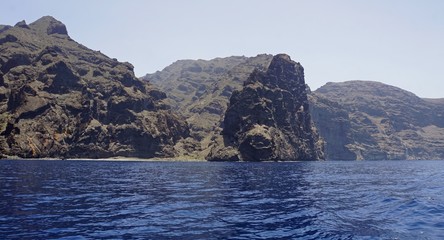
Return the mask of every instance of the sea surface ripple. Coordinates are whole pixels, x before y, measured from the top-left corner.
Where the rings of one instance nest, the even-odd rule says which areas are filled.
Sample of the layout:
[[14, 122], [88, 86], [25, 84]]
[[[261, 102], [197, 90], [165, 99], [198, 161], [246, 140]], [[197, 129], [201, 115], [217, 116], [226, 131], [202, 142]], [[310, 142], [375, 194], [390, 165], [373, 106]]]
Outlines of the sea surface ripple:
[[0, 238], [5, 239], [444, 239], [444, 161], [343, 161], [271, 163], [155, 162], [42, 161], [41, 161], [0, 160]]

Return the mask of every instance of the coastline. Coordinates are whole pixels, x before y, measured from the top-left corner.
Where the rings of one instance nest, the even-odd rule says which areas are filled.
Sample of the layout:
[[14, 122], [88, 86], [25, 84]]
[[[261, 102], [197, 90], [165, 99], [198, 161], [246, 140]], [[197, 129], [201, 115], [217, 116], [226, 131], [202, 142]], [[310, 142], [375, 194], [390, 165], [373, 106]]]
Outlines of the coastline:
[[105, 161], [128, 162], [207, 162], [207, 160], [187, 157], [177, 157], [171, 158], [173, 157], [165, 158], [149, 158], [127, 157], [123, 157], [119, 156], [106, 158], [68, 158], [64, 159], [58, 158], [23, 158], [11, 156], [7, 156], [9, 157], [1, 158], [0, 160], [15, 160], [38, 161]]

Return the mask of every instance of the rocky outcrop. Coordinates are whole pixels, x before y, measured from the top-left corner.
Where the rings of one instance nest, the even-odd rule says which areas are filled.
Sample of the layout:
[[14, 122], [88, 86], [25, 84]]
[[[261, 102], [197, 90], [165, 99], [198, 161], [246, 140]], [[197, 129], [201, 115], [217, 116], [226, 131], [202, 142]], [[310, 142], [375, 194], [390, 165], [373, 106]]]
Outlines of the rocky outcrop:
[[143, 79], [157, 86], [163, 91], [167, 93], [168, 101], [173, 108], [185, 116], [190, 128], [190, 132], [191, 138], [186, 139], [178, 149], [185, 155], [196, 158], [202, 159], [209, 154], [210, 146], [220, 136], [222, 129], [220, 126], [233, 91], [241, 89], [244, 81], [246, 81], [254, 69], [265, 70], [269, 66], [273, 55], [262, 54], [255, 57], [250, 57], [236, 56], [224, 58], [218, 58], [210, 60], [181, 60], [174, 63], [162, 70], [152, 74], [147, 74]]
[[14, 25], [14, 27], [19, 27], [29, 29], [29, 26], [25, 23], [27, 22], [23, 20], [19, 22]]
[[249, 77], [240, 91], [234, 91], [231, 97], [222, 126], [223, 141], [215, 141], [207, 160], [214, 161], [224, 160], [259, 161], [314, 160], [323, 159], [323, 143], [320, 139], [312, 122], [310, 116], [303, 70], [301, 65], [291, 60], [289, 56], [281, 54], [274, 57], [266, 71], [255, 70]]
[[46, 16], [41, 18], [37, 21], [31, 24], [30, 25], [31, 28], [42, 34], [46, 34], [50, 35], [53, 34], [57, 34], [68, 35], [67, 29], [65, 25], [61, 22], [57, 20], [50, 16]]
[[365, 81], [350, 81], [341, 83], [329, 83], [315, 91], [310, 95], [312, 117], [318, 127], [320, 133], [326, 142], [326, 153], [327, 159], [347, 160], [364, 159], [374, 159], [378, 160], [393, 159], [444, 159], [444, 104], [443, 100], [422, 99], [411, 93], [398, 88], [377, 82]]
[[173, 147], [182, 139], [189, 136], [188, 126], [184, 119], [171, 111], [169, 105], [165, 103], [166, 95], [150, 84], [135, 78], [132, 64], [119, 62], [115, 59], [111, 59], [99, 52], [91, 50], [71, 40], [64, 24], [51, 17], [44, 17], [28, 25], [22, 22], [13, 27], [2, 27], [0, 33], [0, 153], [5, 156], [15, 156], [27, 158], [47, 157], [64, 158], [97, 158], [119, 156], [151, 158], [156, 157], [171, 157], [179, 154]]
[[[444, 104], [443, 99], [422, 99], [404, 90], [377, 82], [363, 81], [352, 81], [341, 83], [329, 83], [317, 90], [308, 94], [311, 116], [321, 136], [325, 141], [325, 159], [344, 160], [369, 159], [444, 159], [444, 137], [443, 124]], [[221, 136], [224, 117], [232, 93], [243, 88], [243, 84], [254, 69], [266, 70], [272, 60], [272, 55], [259, 55], [251, 58], [241, 57], [220, 58], [207, 61], [201, 60], [178, 61], [162, 71], [148, 75], [145, 78], [166, 92], [178, 110], [186, 116], [191, 128], [192, 139], [179, 148], [199, 158], [209, 155], [214, 160], [239, 160], [238, 147], [227, 145], [222, 152], [213, 146], [225, 146], [224, 140]], [[263, 137], [263, 142], [267, 143], [268, 138], [267, 133]], [[265, 128], [260, 131], [269, 132]]]
[[[143, 79], [154, 84], [167, 93], [171, 104], [175, 106], [177, 110], [185, 115], [190, 126], [192, 136], [181, 148], [184, 153], [188, 153], [198, 158], [203, 158], [208, 156], [212, 160], [239, 160], [239, 156], [238, 148], [234, 146], [225, 145], [222, 135], [222, 129], [224, 120], [230, 99], [233, 93], [243, 88], [244, 82], [248, 80], [252, 72], [256, 69], [257, 72], [266, 72], [274, 56], [263, 54], [255, 57], [237, 57], [219, 58], [207, 61], [203, 60], [182, 60], [174, 63], [163, 70], [155, 73], [146, 75]], [[285, 144], [281, 143], [281, 149], [286, 148]], [[276, 134], [274, 130], [272, 134]]]

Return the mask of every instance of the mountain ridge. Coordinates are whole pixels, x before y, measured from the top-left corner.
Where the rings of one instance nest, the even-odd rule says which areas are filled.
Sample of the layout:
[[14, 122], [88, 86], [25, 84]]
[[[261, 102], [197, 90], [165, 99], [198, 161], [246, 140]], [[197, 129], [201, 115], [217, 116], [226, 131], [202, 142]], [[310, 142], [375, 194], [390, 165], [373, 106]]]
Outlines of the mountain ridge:
[[243, 87], [239, 90], [235, 90], [231, 96], [222, 124], [222, 131], [223, 143], [220, 141], [213, 146], [207, 158], [212, 161], [228, 160], [235, 161], [285, 161], [308, 160], [320, 160], [324, 159], [323, 142], [319, 137], [310, 115], [304, 76], [304, 70], [301, 64], [293, 61], [285, 54], [279, 54], [274, 56], [265, 71], [255, 69], [243, 83]]
[[[169, 103], [176, 106], [176, 110], [180, 111], [185, 117], [190, 126], [190, 132], [191, 138], [187, 139], [184, 144], [188, 150], [182, 152], [203, 160], [209, 153], [211, 144], [220, 136], [222, 130], [220, 126], [225, 112], [227, 108], [228, 101], [233, 91], [240, 89], [243, 83], [253, 71], [255, 69], [265, 70], [271, 61], [273, 55], [261, 54], [255, 57], [249, 57], [237, 56], [222, 58], [218, 58], [211, 60], [194, 60], [176, 61], [162, 70], [155, 73], [145, 75], [142, 79], [152, 83], [167, 93], [169, 99]], [[211, 74], [217, 68], [216, 74]], [[201, 71], [196, 71], [196, 69], [201, 69]]]
[[45, 16], [30, 24], [22, 20], [13, 26], [0, 25], [0, 156], [28, 158], [103, 158], [110, 157], [173, 158], [225, 160], [263, 160], [308, 159], [355, 160], [365, 159], [444, 159], [444, 98], [434, 99], [421, 98], [400, 88], [373, 81], [349, 81], [338, 83], [328, 83], [312, 92], [305, 83], [302, 66], [285, 55], [260, 54], [254, 57], [234, 56], [209, 60], [179, 60], [160, 71], [136, 79], [132, 64], [112, 59], [99, 51], [94, 51], [74, 41], [63, 23], [50, 16]]
[[45, 16], [28, 25], [23, 21], [12, 27], [4, 27], [0, 34], [0, 147], [2, 156], [16, 156], [24, 158], [44, 158], [48, 157], [69, 158], [103, 158], [115, 156], [132, 157], [171, 157], [176, 155], [175, 144], [181, 139], [188, 136], [188, 126], [182, 118], [171, 111], [169, 106], [164, 102], [166, 95], [151, 85], [136, 78], [131, 64], [118, 62], [97, 51], [93, 51], [71, 39], [65, 26], [53, 17]]
[[[337, 91], [333, 91], [343, 83], [328, 83], [308, 94], [312, 118], [318, 128], [320, 134], [326, 141], [326, 159], [341, 160], [372, 159], [429, 159], [444, 158], [441, 152], [442, 139], [432, 132], [441, 132], [440, 110], [444, 104], [444, 99], [423, 99], [403, 89], [375, 81], [352, 80], [344, 82], [350, 86]], [[228, 85], [233, 89], [240, 89], [248, 74], [244, 74], [240, 81], [234, 81], [229, 78], [217, 83], [223, 87]], [[271, 61], [271, 55], [261, 55], [267, 56], [256, 62], [256, 68], [265, 69]], [[206, 94], [219, 100], [219, 105], [227, 106], [229, 97], [219, 93], [215, 95]], [[395, 114], [395, 110], [407, 103], [412, 106], [419, 105], [415, 108], [406, 108], [404, 116], [399, 112]], [[170, 86], [182, 81], [182, 78], [178, 77], [174, 79], [160, 79]], [[432, 124], [420, 123], [420, 119], [427, 115]], [[393, 130], [388, 134], [384, 133], [382, 126]], [[362, 101], [359, 105], [354, 105], [351, 98]], [[223, 118], [219, 116], [211, 121], [216, 124]], [[204, 111], [195, 118], [205, 116], [208, 112]], [[212, 142], [217, 138], [217, 134], [212, 133]], [[352, 94], [357, 90], [364, 91], [359, 94]], [[421, 147], [421, 141], [426, 143], [427, 147]], [[166, 94], [175, 94], [174, 89]], [[197, 87], [205, 82], [195, 83]], [[418, 125], [409, 126], [411, 122]], [[409, 135], [413, 139], [408, 141]], [[402, 147], [388, 147], [390, 145]], [[186, 108], [180, 110], [187, 112]], [[203, 133], [208, 133], [204, 128]], [[212, 89], [208, 85], [206, 89]], [[199, 101], [193, 104], [199, 105]], [[404, 99], [401, 101], [395, 98]], [[319, 113], [323, 111], [323, 116]], [[414, 113], [419, 111], [419, 115]], [[364, 120], [367, 124], [362, 124]], [[432, 127], [437, 124], [437, 128]]]
[[[423, 99], [410, 92], [404, 90], [400, 88], [373, 81], [349, 81], [340, 83], [329, 83], [313, 92], [312, 97], [312, 102], [323, 102], [324, 104], [312, 104], [312, 114], [322, 136], [330, 143], [341, 143], [342, 146], [332, 145], [327, 151], [331, 159], [443, 159], [444, 138], [440, 137], [444, 130], [444, 103], [439, 99], [435, 100]], [[343, 152], [337, 150], [342, 148]], [[339, 131], [337, 126], [341, 127]]]

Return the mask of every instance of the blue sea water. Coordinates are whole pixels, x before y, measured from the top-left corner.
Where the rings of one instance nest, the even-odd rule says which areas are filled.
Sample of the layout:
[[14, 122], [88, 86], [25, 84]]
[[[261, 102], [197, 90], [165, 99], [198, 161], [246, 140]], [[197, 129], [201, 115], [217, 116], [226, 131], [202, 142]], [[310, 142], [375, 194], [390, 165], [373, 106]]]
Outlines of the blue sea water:
[[444, 161], [380, 161], [261, 163], [160, 162], [108, 162], [86, 161], [36, 161], [2, 160], [0, 164], [0, 239], [7, 239], [444, 239]]

